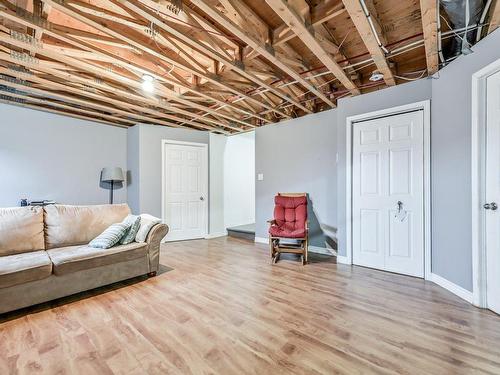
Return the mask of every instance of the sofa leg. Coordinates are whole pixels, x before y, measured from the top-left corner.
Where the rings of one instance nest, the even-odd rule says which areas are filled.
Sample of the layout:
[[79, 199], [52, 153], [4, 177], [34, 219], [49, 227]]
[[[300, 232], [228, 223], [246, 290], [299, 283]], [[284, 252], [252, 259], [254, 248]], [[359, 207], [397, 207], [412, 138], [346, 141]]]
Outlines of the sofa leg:
[[153, 272], [148, 273], [148, 277], [155, 277], [157, 275], [157, 271], [153, 271]]

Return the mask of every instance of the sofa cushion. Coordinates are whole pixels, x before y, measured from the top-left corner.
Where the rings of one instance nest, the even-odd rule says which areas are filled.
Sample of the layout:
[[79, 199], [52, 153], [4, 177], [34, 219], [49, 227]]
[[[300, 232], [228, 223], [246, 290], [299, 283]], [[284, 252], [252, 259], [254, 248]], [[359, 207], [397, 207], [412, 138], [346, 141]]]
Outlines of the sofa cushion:
[[11, 208], [0, 208], [0, 256], [10, 255], [44, 249], [44, 236], [43, 211], [41, 207], [15, 207]]
[[135, 259], [145, 256], [147, 252], [147, 243], [132, 243], [127, 245], [121, 245], [106, 249], [93, 248], [88, 246], [71, 246], [46, 250], [53, 264], [54, 275], [62, 275], [83, 270]]
[[0, 257], [0, 288], [4, 288], [33, 281], [42, 279], [48, 277], [52, 274], [52, 264], [46, 252], [42, 250], [41, 251], [29, 252]]
[[108, 249], [119, 243], [120, 239], [124, 236], [129, 229], [130, 225], [126, 224], [122, 222], [123, 223], [117, 223], [113, 224], [106, 229], [102, 233], [89, 242], [89, 247], [97, 248]]
[[137, 233], [139, 230], [141, 221], [141, 217], [140, 216], [132, 215], [128, 215], [124, 220], [122, 223], [130, 224], [129, 228], [125, 234], [120, 240], [120, 244], [128, 244], [134, 241]]
[[160, 219], [148, 214], [141, 214], [140, 226], [135, 238], [136, 243], [137, 242], [142, 242], [146, 241], [148, 234], [153, 227], [158, 224], [161, 223], [161, 219]]
[[115, 205], [72, 206], [70, 205], [52, 205], [44, 207], [45, 215], [45, 241], [47, 249], [86, 244], [101, 233], [112, 224], [121, 222], [130, 212], [128, 205], [124, 204], [117, 204]]

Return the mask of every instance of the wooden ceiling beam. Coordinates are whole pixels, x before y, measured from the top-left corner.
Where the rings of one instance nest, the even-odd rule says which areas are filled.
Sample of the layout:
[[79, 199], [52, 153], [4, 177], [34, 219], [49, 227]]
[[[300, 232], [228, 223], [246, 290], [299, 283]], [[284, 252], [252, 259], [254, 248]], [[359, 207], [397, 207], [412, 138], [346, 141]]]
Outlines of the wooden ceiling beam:
[[[126, 0], [116, 0], [134, 12], [154, 23], [159, 27], [181, 41], [189, 45], [210, 57], [224, 64], [227, 68], [236, 72], [250, 81], [255, 83], [260, 86], [267, 89], [282, 99], [306, 111], [306, 108], [293, 98], [283, 93], [283, 92], [268, 84], [264, 81], [245, 70], [244, 66], [228, 59], [223, 55], [191, 38], [168, 24], [146, 7], [144, 5]], [[280, 115], [287, 117], [287, 115], [281, 112]]]
[[[136, 95], [124, 90], [108, 85], [103, 82], [81, 77], [77, 75], [66, 72], [62, 72], [48, 67], [43, 67], [36, 63], [32, 63], [28, 61], [20, 61], [13, 58], [8, 54], [0, 52], [0, 59], [14, 64], [18, 64], [26, 68], [38, 70], [68, 82], [77, 82], [87, 87], [91, 87], [108, 92], [117, 96], [129, 99], [131, 103], [143, 103], [148, 106], [152, 106], [166, 109], [172, 112], [179, 113], [197, 120], [207, 121], [206, 119], [193, 112], [176, 108], [169, 104], [163, 103], [156, 98]], [[178, 118], [152, 109], [147, 107], [139, 106], [135, 106], [136, 110], [142, 109], [152, 115], [166, 118], [171, 120], [183, 122], [185, 118]], [[234, 127], [223, 122], [214, 121], [210, 120], [212, 124], [229, 128], [236, 131], [246, 130], [245, 129]], [[140, 84], [130, 80], [127, 82], [130, 86], [134, 86], [140, 89]], [[205, 108], [195, 103], [187, 101], [184, 103], [194, 107]], [[99, 72], [104, 76], [108, 77], [112, 73], [106, 74], [105, 68]], [[89, 65], [88, 72], [96, 73], [96, 70]], [[248, 127], [252, 127], [246, 122], [242, 123]], [[85, 65], [85, 62], [80, 62], [79, 66]], [[229, 118], [230, 121], [237, 122], [233, 119]], [[220, 113], [214, 113], [220, 116]], [[71, 59], [67, 60], [71, 63]]]
[[[104, 68], [90, 64], [84, 61], [61, 55], [56, 51], [52, 51], [45, 46], [43, 47], [35, 46], [19, 41], [8, 38], [0, 33], [0, 41], [25, 49], [50, 58], [58, 58], [59, 60], [79, 68], [89, 73], [114, 80], [121, 84], [125, 83], [130, 86], [141, 90], [141, 83], [108, 71]], [[134, 103], [140, 102], [162, 108], [182, 114], [186, 116], [198, 118], [200, 116], [193, 112], [187, 111], [169, 106], [162, 105], [160, 101], [152, 98], [142, 97], [128, 93], [127, 91], [116, 88], [90, 80], [78, 80], [77, 76], [66, 72], [62, 73], [61, 78], [72, 81], [76, 80], [86, 85], [110, 92], [110, 93], [128, 98]], [[9, 62], [22, 65], [29, 68], [34, 69], [38, 68], [46, 71], [50, 69], [50, 73], [57, 76], [57, 71], [47, 68], [39, 67], [35, 64], [27, 61], [13, 59], [9, 54], [0, 53], [0, 57]], [[156, 116], [163, 116], [175, 121], [185, 121], [185, 118], [178, 118], [144, 107], [137, 106], [136, 110], [142, 109]], [[169, 98], [202, 110], [206, 110], [207, 108], [196, 103], [183, 99], [172, 93]], [[248, 127], [254, 127], [250, 123], [213, 111], [217, 115], [222, 117], [227, 116], [229, 121], [239, 122]], [[226, 124], [217, 121], [203, 119], [217, 126]], [[237, 127], [232, 130], [242, 130]], [[164, 90], [169, 90], [165, 87]]]
[[[341, 1], [333, 0], [326, 0], [311, 9], [310, 23], [313, 28], [331, 20], [332, 19], [344, 13], [346, 10]], [[286, 23], [273, 30], [273, 46], [278, 46], [296, 37], [296, 34], [291, 29]]]
[[[151, 118], [132, 112], [128, 112], [117, 108], [113, 108], [108, 105], [102, 105], [98, 103], [91, 102], [77, 98], [77, 97], [65, 95], [45, 89], [42, 89], [25, 85], [20, 83], [17, 83], [5, 80], [0, 80], [0, 84], [23, 92], [33, 94], [38, 96], [56, 98], [65, 102], [70, 103], [87, 108], [92, 108], [110, 113], [121, 114], [130, 118], [135, 118], [139, 121], [146, 121], [173, 127], [181, 127], [177, 124]], [[10, 73], [7, 69], [1, 68], [0, 72]]]
[[[50, 36], [66, 43], [93, 53], [97, 56], [111, 58], [113, 63], [127, 68], [136, 70], [144, 74], [148, 74], [153, 76], [160, 82], [167, 82], [176, 85], [183, 85], [178, 80], [170, 79], [164, 74], [159, 74], [155, 71], [148, 68], [149, 61], [136, 61], [138, 58], [133, 55], [122, 56], [123, 52], [117, 56], [108, 49], [103, 48], [81, 41], [76, 40], [72, 37], [59, 31], [55, 31], [56, 26], [49, 22], [45, 22], [44, 27], [45, 33]], [[250, 116], [255, 117], [267, 122], [262, 116], [228, 102], [220, 100], [199, 90], [188, 85], [183, 86], [186, 90], [203, 97], [218, 104]], [[26, 15], [19, 14], [15, 11], [4, 10], [0, 9], [0, 15], [12, 21], [20, 23], [24, 25], [36, 28], [41, 28], [39, 25], [35, 24], [33, 19]], [[48, 57], [58, 60], [58, 55], [52, 55]], [[123, 77], [117, 77], [119, 82], [123, 82]], [[177, 93], [173, 93], [174, 97], [178, 97]], [[168, 89], [162, 86], [167, 93]], [[42, 55], [44, 51], [39, 51]]]
[[[255, 35], [258, 40], [265, 44], [272, 44], [272, 33], [270, 27], [242, 0], [220, 0], [227, 11], [235, 15], [231, 19], [234, 21], [242, 28], [249, 31], [256, 30]], [[306, 70], [310, 68], [305, 66], [303, 56], [296, 52], [292, 46], [288, 43], [283, 43], [275, 48], [275, 55], [289, 67], [294, 67]], [[291, 96], [301, 96], [307, 92], [302, 91], [301, 86], [290, 85], [284, 88], [284, 91], [292, 91]], [[242, 60], [246, 63], [250, 60], [253, 60], [253, 64], [264, 65], [263, 61], [254, 58], [258, 56], [257, 52], [253, 57]], [[273, 79], [280, 78], [277, 73], [273, 71], [273, 77], [268, 77]], [[301, 90], [299, 93], [293, 92]]]
[[431, 75], [437, 72], [439, 68], [438, 47], [438, 1], [434, 0], [420, 0], [421, 15], [424, 38], [425, 50], [426, 54], [427, 74]]
[[49, 3], [52, 7], [85, 24], [93, 28], [125, 42], [161, 60], [178, 67], [189, 73], [197, 75], [216, 85], [221, 86], [228, 89], [236, 95], [245, 97], [249, 100], [259, 103], [262, 106], [278, 113], [282, 116], [287, 117], [286, 114], [274, 108], [270, 108], [267, 104], [261, 102], [249, 96], [243, 92], [235, 88], [225, 84], [216, 77], [211, 75], [207, 75], [197, 70], [190, 67], [185, 63], [181, 63], [177, 60], [169, 57], [147, 46], [145, 43], [134, 39], [117, 31], [115, 27], [111, 28], [107, 26], [103, 21], [96, 20], [93, 16], [87, 15], [78, 10], [67, 5], [53, 0], [43, 0]]
[[318, 41], [313, 33], [306, 25], [300, 14], [300, 11], [295, 4], [302, 4], [303, 6], [307, 6], [306, 2], [295, 2], [293, 6], [285, 0], [266, 0], [266, 2], [290, 28], [304, 44], [327, 68], [340, 82], [341, 84], [353, 94], [356, 95], [360, 93], [356, 86], [334, 59], [332, 55], [327, 51], [325, 49], [323, 44]]
[[491, 10], [490, 11], [490, 20], [488, 30], [488, 34], [492, 32], [497, 29], [500, 25], [500, 0], [494, 0], [494, 3]]
[[[384, 53], [377, 41], [377, 37], [372, 30], [370, 24], [359, 0], [343, 0], [343, 3], [357, 30], [360, 36], [368, 50], [373, 60], [379, 71], [383, 74], [385, 83], [389, 86], [392, 86], [396, 84], [394, 76], [390, 68]], [[373, 15], [370, 16], [374, 18]]]
[[226, 16], [242, 28], [248, 31], [252, 37], [264, 43], [269, 43], [269, 27], [243, 0], [218, 0], [226, 10]]
[[[85, 91], [81, 89], [77, 89], [65, 84], [55, 82], [51, 80], [39, 77], [33, 74], [15, 71], [0, 67], [0, 74], [8, 75], [24, 81], [41, 84], [46, 92], [50, 89], [65, 92], [76, 95], [80, 97], [91, 99], [96, 101], [91, 104], [98, 109], [108, 111], [125, 114], [126, 116], [138, 118], [148, 119], [148, 121], [154, 122], [173, 127], [182, 127], [178, 124], [140, 114], [143, 112], [168, 120], [183, 122], [187, 119], [166, 114], [162, 112], [138, 105], [124, 102], [96, 93]], [[225, 133], [223, 129], [201, 123], [193, 122], [192, 125], [205, 130], [219, 131]], [[90, 101], [82, 99], [77, 99], [89, 105]], [[107, 105], [99, 104], [99, 102], [109, 103]], [[116, 108], [110, 108], [109, 104], [114, 105]], [[0, 81], [1, 84], [6, 84], [6, 81]], [[55, 95], [53, 91], [50, 91], [51, 95]], [[35, 89], [35, 87], [30, 87], [30, 89]], [[205, 122], [210, 119], [205, 118]], [[118, 107], [126, 108], [125, 110]], [[219, 126], [223, 124], [217, 123]]]
[[[237, 25], [213, 7], [203, 0], [191, 0], [191, 3], [195, 5], [211, 18], [236, 36], [255, 50], [271, 63], [298, 82], [308, 90], [329, 105], [329, 106], [334, 107], [335, 105], [327, 96], [302, 77], [299, 73], [289, 67], [281, 61], [269, 47], [253, 37], [248, 32]], [[306, 112], [311, 112], [308, 108]]]

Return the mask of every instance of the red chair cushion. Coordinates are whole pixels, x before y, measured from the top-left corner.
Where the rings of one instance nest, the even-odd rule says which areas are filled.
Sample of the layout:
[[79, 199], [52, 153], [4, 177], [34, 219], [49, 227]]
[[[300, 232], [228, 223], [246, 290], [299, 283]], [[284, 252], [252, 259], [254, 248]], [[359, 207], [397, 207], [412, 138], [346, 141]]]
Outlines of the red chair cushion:
[[307, 200], [306, 196], [294, 197], [288, 197], [277, 195], [275, 199], [274, 217], [276, 224], [272, 225], [269, 230], [270, 235], [274, 237], [295, 238], [301, 238], [305, 237], [306, 233], [307, 207]]

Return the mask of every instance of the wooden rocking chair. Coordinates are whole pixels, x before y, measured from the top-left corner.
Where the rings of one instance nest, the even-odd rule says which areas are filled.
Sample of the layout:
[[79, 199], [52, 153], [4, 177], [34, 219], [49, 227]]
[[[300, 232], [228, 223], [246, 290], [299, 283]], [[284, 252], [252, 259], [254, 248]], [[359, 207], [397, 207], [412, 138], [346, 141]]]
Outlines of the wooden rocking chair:
[[274, 219], [269, 221], [269, 239], [271, 260], [273, 264], [278, 261], [281, 253], [291, 253], [301, 255], [302, 264], [305, 265], [308, 261], [308, 231], [307, 208], [307, 193], [279, 193], [275, 198]]

